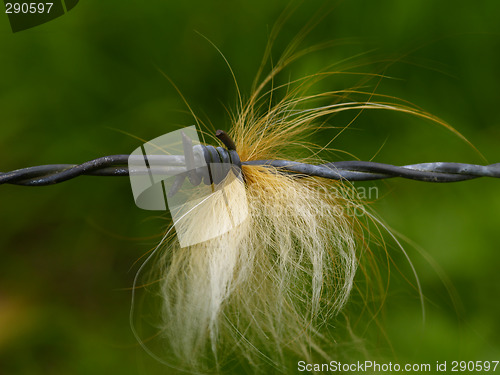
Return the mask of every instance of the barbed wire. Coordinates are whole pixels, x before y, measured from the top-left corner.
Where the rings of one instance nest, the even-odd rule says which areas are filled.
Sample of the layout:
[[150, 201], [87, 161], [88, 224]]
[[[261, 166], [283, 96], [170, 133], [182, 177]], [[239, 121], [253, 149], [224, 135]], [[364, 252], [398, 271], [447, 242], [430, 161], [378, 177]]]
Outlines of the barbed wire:
[[[240, 162], [242, 166], [262, 166], [271, 168], [278, 173], [294, 174], [298, 177], [320, 177], [334, 180], [361, 181], [377, 180], [397, 177], [428, 182], [458, 182], [483, 177], [500, 178], [500, 163], [488, 165], [481, 165], [446, 162], [438, 162], [414, 164], [401, 166], [365, 161], [342, 161], [316, 165], [286, 160], [253, 160]], [[128, 165], [130, 155], [112, 155], [99, 158], [80, 164], [55, 164], [35, 166], [16, 170], [0, 174], [0, 184], [10, 184], [28, 186], [44, 186], [60, 183], [83, 175], [102, 176], [129, 176], [131, 171]], [[163, 163], [164, 167], [157, 167], [151, 168], [152, 173], [170, 174], [187, 173], [188, 171], [184, 165], [184, 155], [150, 155], [147, 159]]]

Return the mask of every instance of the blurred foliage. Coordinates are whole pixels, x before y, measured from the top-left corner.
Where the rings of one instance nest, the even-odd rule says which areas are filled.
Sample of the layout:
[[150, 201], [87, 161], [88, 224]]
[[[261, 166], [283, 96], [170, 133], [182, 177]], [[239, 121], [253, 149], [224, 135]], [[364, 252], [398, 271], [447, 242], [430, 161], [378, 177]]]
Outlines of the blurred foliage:
[[[82, 0], [69, 14], [36, 28], [12, 34], [6, 16], [0, 17], [0, 161], [2, 171], [40, 164], [81, 162], [104, 155], [132, 152], [141, 142], [194, 122], [180, 96], [164, 77], [162, 71], [174, 81], [196, 113], [217, 128], [228, 129], [230, 120], [224, 107], [236, 108], [236, 91], [230, 72], [218, 52], [198, 32], [213, 41], [230, 62], [243, 95], [247, 97], [273, 25], [289, 2], [275, 1], [152, 1]], [[84, 177], [55, 186], [36, 188], [0, 186], [0, 374], [155, 374], [170, 372], [142, 352], [132, 335], [128, 322], [131, 283], [138, 266], [133, 263], [156, 244], [167, 222], [135, 207], [127, 179]], [[305, 56], [286, 71], [283, 80], [308, 74], [340, 61], [386, 64], [386, 80], [370, 82], [367, 89], [402, 98], [447, 121], [472, 142], [489, 162], [500, 162], [500, 116], [498, 112], [500, 72], [500, 3], [495, 0], [470, 3], [422, 0], [385, 0], [373, 2], [355, 0], [335, 3], [304, 1], [284, 24], [275, 43], [274, 60], [311, 18], [326, 15], [303, 40], [304, 47], [331, 40], [343, 43]], [[396, 179], [377, 184], [383, 196], [372, 205], [387, 224], [420, 246], [434, 260], [435, 268], [413, 246], [406, 246], [420, 277], [427, 304], [425, 325], [407, 262], [386, 236], [394, 262], [392, 273], [408, 275], [409, 283], [400, 276], [391, 280], [383, 321], [392, 349], [385, 343], [387, 362], [433, 363], [438, 360], [500, 360], [500, 297], [498, 228], [500, 223], [499, 181], [483, 179], [454, 184], [435, 185]], [[397, 164], [437, 161], [485, 163], [481, 156], [451, 132], [423, 120], [387, 111], [363, 112], [349, 130], [336, 139], [334, 147], [354, 153], [358, 158]], [[344, 77], [322, 81], [318, 90], [346, 89]], [[330, 120], [333, 126], [345, 126], [356, 114], [342, 114]], [[322, 145], [336, 133], [326, 133], [313, 140]], [[455, 301], [446, 289], [443, 277], [453, 286]], [[371, 72], [369, 65], [358, 70]], [[330, 155], [331, 160], [346, 156]]]

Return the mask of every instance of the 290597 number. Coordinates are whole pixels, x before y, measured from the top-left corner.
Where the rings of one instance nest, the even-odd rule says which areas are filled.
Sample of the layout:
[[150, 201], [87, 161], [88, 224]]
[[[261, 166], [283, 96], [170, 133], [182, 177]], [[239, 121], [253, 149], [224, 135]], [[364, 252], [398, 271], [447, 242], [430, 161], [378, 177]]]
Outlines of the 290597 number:
[[29, 3], [25, 2], [19, 3], [6, 3], [6, 13], [12, 14], [13, 13], [17, 14], [22, 13], [26, 14], [29, 13], [33, 14], [36, 13], [42, 14], [43, 13], [49, 13], [54, 3]]
[[451, 371], [458, 371], [463, 372], [468, 371], [466, 372], [483, 371], [487, 372], [490, 371], [495, 371], [500, 361], [452, 361], [452, 366]]

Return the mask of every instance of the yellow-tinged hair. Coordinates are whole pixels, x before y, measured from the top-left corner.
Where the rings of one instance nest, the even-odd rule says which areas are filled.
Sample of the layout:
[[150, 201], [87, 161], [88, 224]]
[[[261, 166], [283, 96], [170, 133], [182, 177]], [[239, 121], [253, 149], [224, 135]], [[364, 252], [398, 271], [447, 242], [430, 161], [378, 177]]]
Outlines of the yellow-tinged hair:
[[[375, 264], [359, 262], [369, 253], [364, 238], [366, 224], [352, 211], [365, 212], [365, 204], [357, 199], [352, 186], [345, 182], [285, 174], [268, 167], [243, 165], [244, 180], [233, 186], [228, 194], [239, 195], [238, 190], [243, 188], [246, 194], [249, 216], [245, 221], [228, 232], [206, 241], [182, 248], [174, 238], [164, 247], [158, 269], [162, 319], [160, 327], [161, 337], [166, 343], [165, 357], [167, 362], [176, 368], [195, 373], [265, 373], [294, 371], [298, 360], [309, 362], [332, 359], [340, 344], [350, 338], [337, 336], [336, 316], [341, 312], [354, 288], [354, 278], [358, 267], [364, 273], [377, 274]], [[268, 159], [283, 159], [321, 163], [315, 150], [322, 149], [308, 142], [311, 134], [325, 127], [324, 118], [348, 110], [383, 109], [408, 113], [443, 123], [424, 112], [387, 97], [354, 88], [318, 94], [306, 94], [315, 82], [339, 72], [314, 75], [282, 87], [272, 87], [274, 78], [293, 58], [285, 53], [266, 77], [257, 84], [246, 103], [241, 102], [231, 121], [230, 133], [242, 161]], [[209, 230], [217, 221], [225, 202], [215, 200], [205, 206], [196, 207], [199, 211], [189, 221], [188, 231], [201, 232]], [[239, 211], [239, 199], [231, 199], [231, 210]], [[286, 92], [280, 100], [274, 99], [281, 88]], [[298, 160], [296, 152], [309, 154]], [[380, 279], [366, 282], [380, 284]]]
[[[222, 235], [207, 241], [183, 248], [174, 240], [165, 250], [161, 263], [162, 334], [168, 344], [167, 353], [173, 354], [175, 364], [193, 372], [219, 371], [236, 366], [252, 373], [275, 371], [287, 373], [287, 363], [291, 358], [308, 361], [319, 359], [328, 360], [334, 351], [338, 338], [332, 325], [333, 319], [345, 305], [351, 292], [358, 263], [357, 255], [361, 246], [362, 227], [356, 216], [347, 214], [362, 204], [354, 200], [347, 183], [316, 178], [298, 178], [266, 167], [243, 165], [243, 173], [249, 216], [242, 224]], [[318, 127], [316, 120], [334, 109], [315, 109], [298, 114], [294, 108], [302, 98], [289, 98], [264, 112], [256, 109], [253, 100], [237, 114], [230, 132], [242, 161], [288, 157], [294, 159], [293, 150], [299, 147], [311, 148], [306, 137]], [[190, 222], [190, 228], [203, 233], [222, 215], [223, 201], [201, 208]], [[231, 211], [238, 211], [238, 201], [231, 200]], [[308, 158], [309, 162], [320, 159]]]

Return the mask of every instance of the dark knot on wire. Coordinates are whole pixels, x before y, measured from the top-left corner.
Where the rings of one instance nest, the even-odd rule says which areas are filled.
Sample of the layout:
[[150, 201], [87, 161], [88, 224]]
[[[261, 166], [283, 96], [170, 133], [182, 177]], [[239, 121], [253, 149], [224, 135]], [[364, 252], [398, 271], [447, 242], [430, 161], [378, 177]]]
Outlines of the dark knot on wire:
[[[184, 163], [186, 171], [176, 175], [175, 179], [167, 195], [171, 197], [178, 192], [187, 177], [193, 186], [197, 186], [203, 181], [204, 185], [220, 184], [226, 177], [230, 171], [233, 171], [234, 175], [243, 180], [241, 168], [242, 164], [234, 143], [227, 133], [221, 130], [217, 130], [216, 135], [227, 148], [220, 147], [216, 147], [209, 145], [196, 145], [193, 147], [191, 139], [183, 132], [181, 131], [184, 154]], [[202, 154], [205, 163], [197, 163], [197, 156], [199, 159]]]

